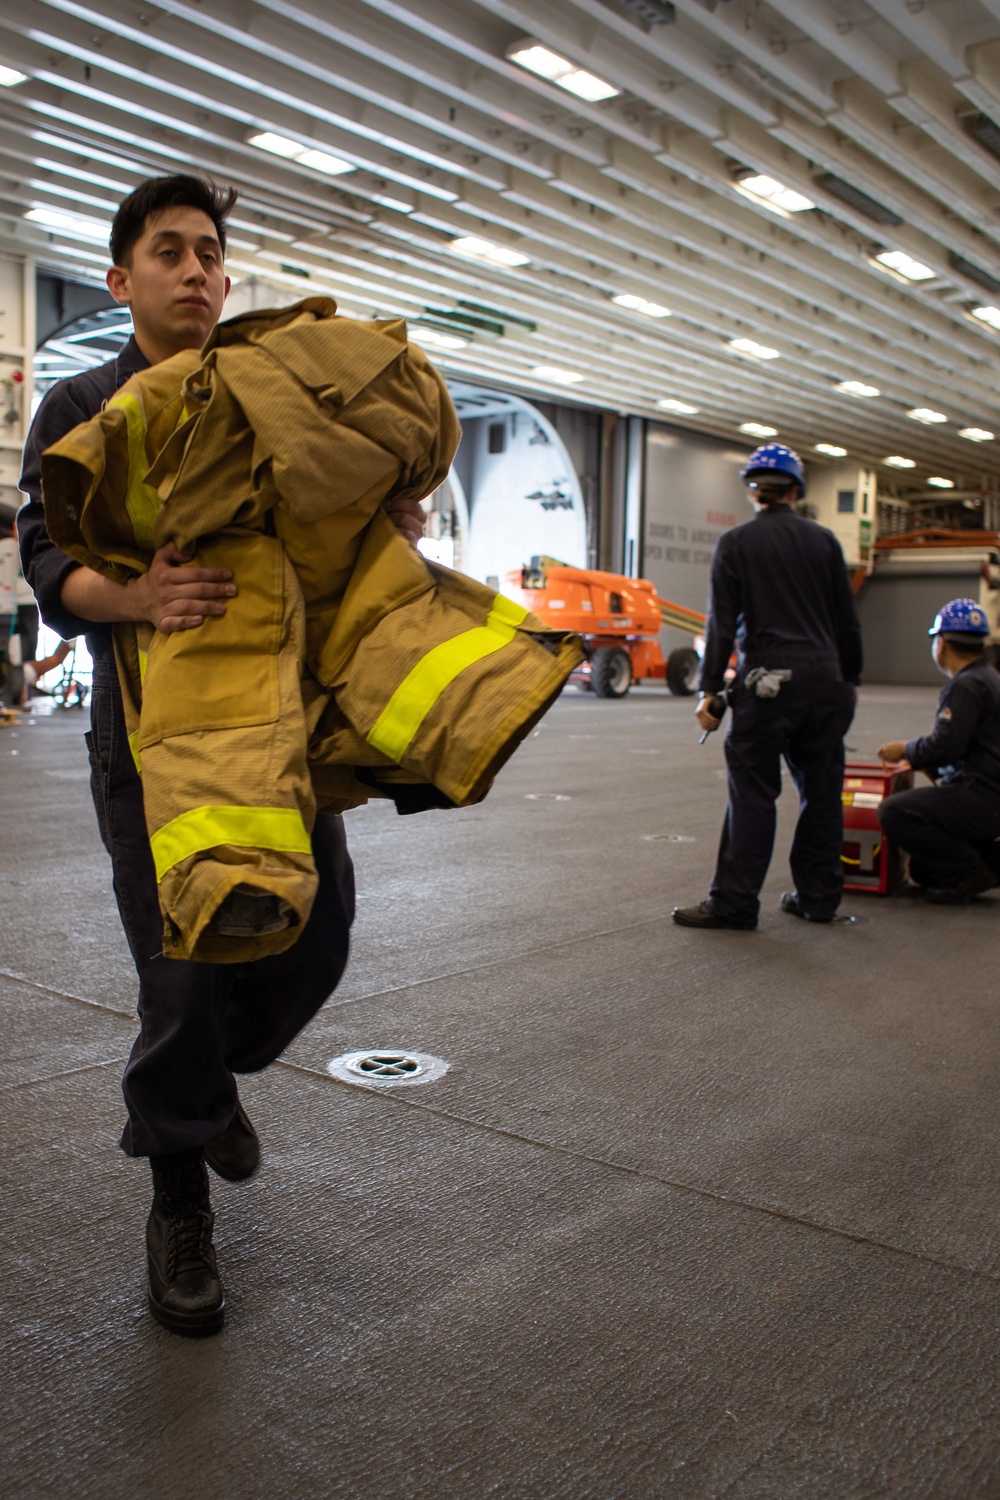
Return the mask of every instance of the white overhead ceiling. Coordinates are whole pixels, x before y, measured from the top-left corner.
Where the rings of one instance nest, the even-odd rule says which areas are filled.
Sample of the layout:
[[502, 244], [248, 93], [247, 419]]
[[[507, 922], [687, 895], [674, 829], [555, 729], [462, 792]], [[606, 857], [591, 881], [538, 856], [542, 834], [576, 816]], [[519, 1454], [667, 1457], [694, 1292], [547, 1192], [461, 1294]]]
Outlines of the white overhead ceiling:
[[[405, 314], [412, 322], [468, 341], [459, 349], [428, 348], [448, 369], [523, 389], [661, 417], [664, 397], [699, 408], [682, 424], [731, 438], [744, 421], [768, 425], [804, 453], [830, 442], [870, 465], [896, 454], [916, 461], [902, 480], [921, 489], [933, 474], [970, 486], [1000, 482], [1000, 332], [971, 317], [974, 306], [1000, 306], [1000, 158], [981, 139], [1000, 141], [1000, 0], [344, 0], [341, 0], [6, 0], [0, 24], [0, 62], [28, 76], [0, 93], [0, 236], [62, 271], [100, 278], [107, 258], [100, 240], [118, 199], [145, 175], [199, 168], [240, 187], [228, 259], [234, 277], [261, 277], [296, 294], [332, 293], [350, 314]], [[616, 87], [618, 95], [590, 104], [507, 58], [525, 36]], [[749, 168], [805, 195], [817, 207], [780, 216], [737, 186]], [[337, 177], [249, 144], [263, 130], [338, 157], [351, 168]], [[460, 236], [477, 236], [528, 258], [516, 268], [472, 261], [450, 249]], [[934, 273], [922, 282], [904, 282], [870, 263], [883, 251], [903, 251]], [[625, 292], [671, 309], [670, 318], [651, 318], [610, 301]], [[778, 352], [768, 361], [738, 356], [728, 345], [743, 337]], [[56, 229], [22, 217], [31, 208], [84, 217]], [[570, 387], [531, 371], [551, 365], [583, 376]], [[834, 389], [848, 379], [879, 389], [865, 400]], [[997, 441], [976, 444], [958, 435], [962, 427], [996, 431]], [[929, 427], [905, 415], [925, 407], [948, 418]], [[847, 203], [837, 193], [837, 179], [864, 196]]]

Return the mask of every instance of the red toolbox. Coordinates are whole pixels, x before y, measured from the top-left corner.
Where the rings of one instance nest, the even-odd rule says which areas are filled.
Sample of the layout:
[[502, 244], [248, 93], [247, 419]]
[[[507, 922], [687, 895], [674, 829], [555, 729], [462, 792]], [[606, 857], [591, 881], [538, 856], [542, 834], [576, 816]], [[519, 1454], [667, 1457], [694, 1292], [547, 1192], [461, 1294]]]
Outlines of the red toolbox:
[[913, 771], [907, 766], [883, 766], [879, 763], [848, 762], [845, 767], [845, 778], [842, 798], [844, 807], [844, 830], [842, 856], [846, 890], [871, 892], [882, 895], [890, 894], [902, 881], [905, 873], [902, 852], [889, 844], [878, 821], [876, 810], [883, 800], [892, 793], [909, 789], [913, 784]]

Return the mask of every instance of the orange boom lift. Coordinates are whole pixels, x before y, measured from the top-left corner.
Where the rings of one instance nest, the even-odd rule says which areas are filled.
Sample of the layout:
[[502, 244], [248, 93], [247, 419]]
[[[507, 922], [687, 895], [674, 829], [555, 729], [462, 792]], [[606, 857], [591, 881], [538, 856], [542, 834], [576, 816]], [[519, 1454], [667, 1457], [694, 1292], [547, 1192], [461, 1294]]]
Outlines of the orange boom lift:
[[673, 650], [665, 658], [657, 638], [664, 624], [696, 637], [699, 648], [707, 617], [702, 613], [660, 598], [652, 582], [602, 571], [573, 568], [549, 557], [535, 556], [526, 567], [506, 573], [507, 592], [547, 624], [580, 633], [584, 640], [585, 660], [570, 679], [591, 688], [598, 697], [622, 698], [634, 683], [649, 680], [665, 681], [672, 694], [685, 696], [694, 693], [700, 668], [700, 652], [694, 645]]

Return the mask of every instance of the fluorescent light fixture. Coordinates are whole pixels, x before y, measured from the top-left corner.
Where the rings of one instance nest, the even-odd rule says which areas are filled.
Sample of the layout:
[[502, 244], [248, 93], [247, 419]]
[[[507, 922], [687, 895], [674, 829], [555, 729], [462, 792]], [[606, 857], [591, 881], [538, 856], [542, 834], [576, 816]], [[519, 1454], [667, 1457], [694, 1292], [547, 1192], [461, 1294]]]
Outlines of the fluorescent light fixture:
[[777, 435], [778, 429], [767, 425], [751, 421], [739, 425], [739, 431], [750, 436], [761, 438], [770, 438]]
[[838, 458], [847, 457], [848, 451], [844, 447], [832, 444], [822, 442], [815, 445], [814, 451], [816, 451], [831, 457]]
[[562, 56], [539, 44], [526, 44], [522, 43], [508, 54], [509, 59], [540, 76], [553, 80], [565, 73], [572, 65]]
[[353, 165], [327, 152], [306, 146], [300, 142], [271, 132], [262, 132], [248, 137], [248, 143], [262, 150], [332, 176], [354, 171]]
[[970, 315], [996, 329], [1000, 329], [1000, 308], [990, 305], [984, 305], [972, 309]]
[[768, 207], [782, 210], [786, 213], [797, 213], [815, 208], [815, 203], [799, 192], [788, 188], [777, 180], [762, 174], [750, 174], [739, 178], [737, 185], [739, 190]]
[[589, 72], [580, 68], [564, 57], [539, 44], [522, 42], [507, 52], [508, 59], [589, 102], [596, 102], [619, 95], [620, 89]]
[[561, 87], [588, 102], [599, 102], [618, 95], [620, 90], [610, 83], [583, 69], [574, 69], [554, 81]]
[[987, 442], [995, 440], [995, 435], [992, 431], [975, 427], [959, 429], [958, 436], [977, 443]]
[[299, 142], [270, 132], [262, 132], [249, 137], [248, 143], [276, 155], [289, 159], [295, 159], [304, 148]]
[[736, 338], [728, 341], [728, 347], [734, 352], [742, 356], [762, 360], [772, 360], [780, 357], [779, 351], [759, 343], [749, 338]]
[[891, 467], [901, 469], [913, 469], [916, 465], [914, 460], [897, 455], [892, 455], [887, 457], [883, 460], [884, 464]]
[[905, 413], [909, 418], [927, 425], [934, 425], [944, 423], [948, 420], [945, 414], [926, 408], [914, 408]]
[[848, 380], [837, 383], [835, 390], [859, 398], [875, 398], [881, 394], [879, 388], [854, 380]]
[[889, 272], [911, 282], [915, 282], [933, 279], [937, 273], [903, 251], [886, 251], [871, 259], [870, 263], [878, 268]]
[[613, 296], [611, 300], [617, 305], [653, 318], [663, 318], [671, 316], [671, 310], [661, 305], [634, 294], [622, 293]]
[[449, 247], [453, 252], [472, 259], [485, 261], [494, 265], [509, 267], [518, 267], [529, 263], [530, 258], [522, 253], [511, 248], [474, 236], [462, 236], [451, 241]]
[[468, 346], [469, 340], [456, 335], [433, 328], [425, 327], [418, 324], [411, 327], [410, 332], [411, 339], [421, 345], [448, 350], [455, 350], [464, 348]]
[[309, 148], [297, 157], [297, 161], [302, 165], [328, 175], [338, 175], [353, 170], [351, 164], [327, 152], [313, 148]]
[[955, 485], [954, 481], [940, 476], [929, 477], [927, 481], [929, 486], [942, 489], [953, 489]]
[[35, 206], [24, 213], [25, 219], [42, 226], [51, 232], [57, 232], [73, 238], [77, 238], [96, 243], [107, 243], [111, 225], [44, 206]]
[[674, 398], [665, 398], [657, 401], [657, 406], [665, 411], [680, 415], [694, 415], [699, 413], [699, 408]]
[[12, 87], [27, 80], [27, 75], [9, 67], [0, 65], [0, 87]]
[[531, 374], [538, 379], [548, 382], [569, 385], [578, 383], [585, 379], [584, 374], [560, 367], [543, 365], [532, 368]]

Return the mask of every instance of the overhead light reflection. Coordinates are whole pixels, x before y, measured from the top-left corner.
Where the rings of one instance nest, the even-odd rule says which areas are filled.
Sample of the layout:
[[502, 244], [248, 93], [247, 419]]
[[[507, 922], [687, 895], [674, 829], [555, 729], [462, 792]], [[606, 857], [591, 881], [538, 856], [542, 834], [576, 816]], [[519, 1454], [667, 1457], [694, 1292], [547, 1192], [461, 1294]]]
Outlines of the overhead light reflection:
[[749, 174], [738, 178], [737, 187], [741, 192], [769, 208], [775, 208], [790, 214], [806, 211], [815, 208], [815, 203], [809, 198], [793, 189], [787, 187], [779, 181], [763, 174]]
[[984, 305], [971, 309], [971, 316], [984, 323], [1000, 331], [1000, 308], [989, 305]]
[[509, 60], [589, 102], [596, 102], [619, 95], [620, 90], [615, 86], [584, 69], [580, 68], [563, 56], [540, 44], [527, 41], [515, 45], [506, 54]]
[[332, 176], [339, 175], [355, 170], [352, 164], [327, 152], [307, 146], [296, 140], [270, 132], [260, 132], [249, 137], [247, 143], [270, 153]]
[[543, 366], [532, 367], [531, 374], [538, 379], [551, 383], [571, 385], [582, 381], [587, 377], [582, 373], [555, 366]]
[[728, 347], [734, 352], [742, 356], [762, 360], [772, 360], [780, 357], [780, 351], [761, 344], [754, 340], [747, 338], [736, 338], [728, 341]]
[[660, 304], [634, 294], [623, 293], [614, 295], [610, 300], [617, 305], [653, 318], [665, 318], [672, 315], [671, 310]]
[[906, 416], [925, 425], [933, 425], [946, 423], [948, 419], [945, 414], [926, 408], [917, 408], [907, 411]]
[[95, 243], [106, 243], [110, 233], [110, 225], [78, 215], [42, 206], [35, 206], [25, 212], [24, 219], [40, 225], [52, 232], [60, 232], [69, 237], [78, 238]]
[[917, 282], [934, 278], [937, 273], [933, 270], [906, 253], [901, 251], [886, 251], [870, 259], [870, 263], [878, 268], [900, 277], [909, 282]]
[[657, 401], [657, 406], [668, 412], [680, 415], [697, 415], [700, 409], [683, 401], [672, 398], [665, 398]]
[[881, 394], [879, 388], [854, 380], [848, 380], [837, 383], [835, 390], [862, 399], [869, 399], [877, 397]]
[[453, 252], [472, 259], [486, 261], [491, 264], [508, 267], [518, 267], [529, 263], [530, 258], [521, 252], [476, 236], [462, 236], [451, 241], [449, 247]]

